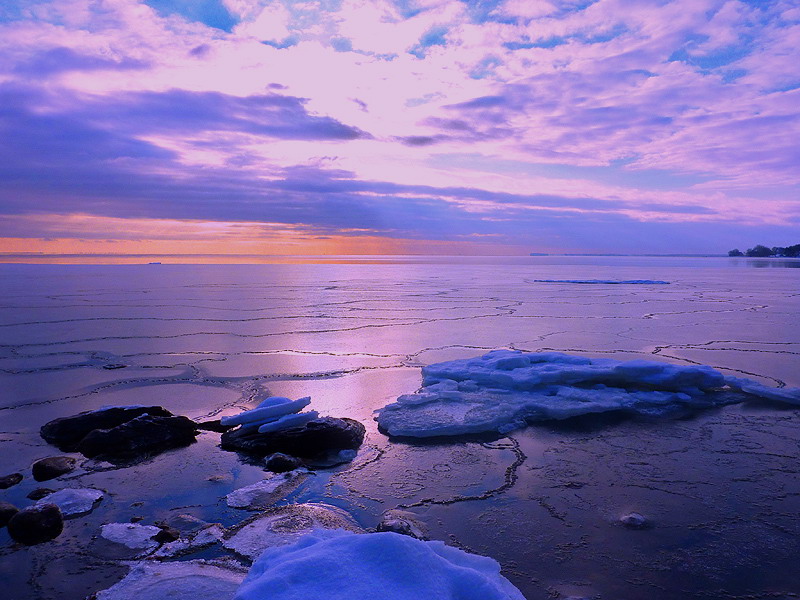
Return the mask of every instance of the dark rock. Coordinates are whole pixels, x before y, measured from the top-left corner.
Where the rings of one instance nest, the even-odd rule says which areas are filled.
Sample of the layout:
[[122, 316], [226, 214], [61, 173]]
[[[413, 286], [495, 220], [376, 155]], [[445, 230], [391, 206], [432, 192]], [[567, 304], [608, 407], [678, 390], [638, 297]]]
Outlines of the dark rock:
[[197, 428], [201, 430], [213, 431], [214, 432], [223, 433], [235, 427], [230, 425], [228, 426], [222, 425], [220, 419], [212, 420], [200, 422], [196, 423]]
[[376, 531], [381, 532], [392, 532], [413, 537], [417, 539], [424, 540], [428, 540], [424, 527], [414, 514], [397, 509], [391, 509], [384, 513], [380, 522], [376, 527]]
[[137, 523], [145, 519], [144, 518], [143, 516], [134, 516], [129, 519], [129, 521], [132, 523]]
[[150, 406], [148, 407], [115, 407], [80, 413], [70, 417], [59, 418], [49, 422], [40, 428], [40, 435], [44, 440], [59, 447], [62, 451], [74, 451], [86, 435], [97, 429], [109, 429], [123, 424], [143, 414], [166, 417], [172, 416], [171, 412], [159, 406]]
[[175, 541], [180, 538], [180, 531], [173, 527], [162, 521], [159, 521], [154, 524], [162, 530], [152, 537], [153, 540], [159, 543], [167, 543]]
[[46, 503], [28, 507], [16, 513], [9, 521], [7, 526], [10, 535], [14, 540], [27, 545], [32, 545], [55, 539], [63, 530], [63, 519], [60, 509], [54, 504]]
[[326, 469], [351, 462], [357, 456], [358, 451], [354, 449], [346, 449], [342, 450], [333, 451], [308, 459], [303, 460], [306, 467], [313, 469]]
[[32, 472], [33, 476], [36, 481], [46, 481], [60, 476], [70, 472], [75, 468], [77, 461], [75, 458], [67, 456], [58, 456], [40, 459], [32, 465]]
[[37, 488], [26, 495], [27, 498], [35, 501], [53, 493], [56, 491], [48, 488]]
[[168, 449], [186, 446], [194, 442], [197, 434], [196, 424], [185, 416], [155, 416], [147, 414], [139, 416], [118, 426], [108, 429], [96, 429], [85, 436], [78, 446], [78, 450], [88, 458], [102, 456], [107, 458], [122, 459], [136, 458], [148, 454], [156, 454]]
[[221, 434], [221, 447], [226, 450], [237, 451], [264, 456], [278, 452], [302, 458], [312, 458], [322, 454], [345, 449], [357, 449], [363, 441], [366, 429], [360, 422], [346, 418], [321, 417], [301, 426], [263, 434], [251, 430], [243, 432], [240, 428]]
[[0, 501], [0, 528], [5, 527], [13, 516], [20, 510], [17, 507], [7, 502]]
[[303, 466], [301, 459], [278, 452], [266, 458], [265, 465], [268, 470], [277, 473], [288, 472]]
[[101, 368], [108, 370], [113, 370], [125, 368], [127, 367], [127, 365], [119, 363], [108, 363], [110, 364], [106, 364]]
[[23, 475], [20, 473], [15, 473], [0, 477], [0, 489], [6, 489], [18, 484], [23, 480]]
[[652, 525], [647, 518], [640, 514], [635, 512], [633, 512], [622, 516], [619, 520], [622, 525], [630, 529], [646, 529]]

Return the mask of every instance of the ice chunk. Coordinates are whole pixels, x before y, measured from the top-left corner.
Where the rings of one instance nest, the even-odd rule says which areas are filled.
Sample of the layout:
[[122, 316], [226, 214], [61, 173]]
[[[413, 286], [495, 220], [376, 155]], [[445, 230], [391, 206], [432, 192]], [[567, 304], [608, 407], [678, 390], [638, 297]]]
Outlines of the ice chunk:
[[184, 598], [194, 600], [229, 600], [236, 592], [245, 575], [239, 571], [214, 565], [204, 561], [199, 560], [164, 563], [158, 562], [143, 562], [134, 566], [125, 578], [107, 590], [96, 593], [96, 600], [164, 600], [170, 598]]
[[273, 422], [267, 423], [258, 427], [258, 433], [267, 433], [289, 428], [292, 427], [299, 427], [317, 418], [320, 414], [316, 411], [310, 411], [305, 413], [293, 414], [282, 417]]
[[[310, 404], [311, 400], [309, 396], [294, 401], [273, 403], [248, 411], [243, 412], [237, 415], [221, 418], [221, 424], [227, 426], [239, 425], [249, 423], [259, 422], [264, 423], [285, 415], [298, 412]], [[270, 398], [261, 403], [269, 402]]]
[[299, 599], [352, 600], [356, 598], [379, 598], [383, 600], [524, 600], [522, 593], [500, 574], [500, 565], [491, 558], [467, 553], [438, 541], [427, 542], [390, 532], [361, 535], [340, 531], [316, 531], [303, 537], [290, 546], [266, 550], [254, 564], [233, 600], [289, 600]]
[[[304, 535], [316, 529], [343, 529], [356, 533], [363, 533], [363, 531], [348, 513], [338, 507], [321, 503], [307, 503], [303, 504], [294, 504], [272, 508], [237, 527], [222, 541], [224, 547], [254, 561], [265, 549], [292, 544]], [[312, 598], [313, 596], [297, 595], [298, 598]]]
[[55, 504], [60, 508], [61, 512], [64, 517], [82, 515], [91, 512], [95, 505], [104, 495], [102, 491], [90, 488], [67, 488], [55, 492], [44, 497], [37, 502], [37, 505], [49, 503]]
[[726, 386], [726, 378], [711, 367], [699, 365], [684, 366], [641, 360], [625, 362], [604, 358], [593, 359], [553, 352], [529, 353], [499, 349], [480, 357], [433, 364], [423, 368], [423, 387], [418, 393], [403, 396], [378, 411], [377, 419], [380, 427], [391, 435], [418, 437], [446, 436], [488, 432], [505, 433], [534, 421], [565, 419], [586, 414], [619, 411], [649, 415], [667, 414], [684, 407], [703, 408], [731, 402], [731, 397], [710, 393]]
[[112, 523], [101, 526], [101, 536], [109, 541], [124, 545], [131, 549], [137, 550], [141, 550], [145, 552], [155, 549], [160, 544], [151, 538], [161, 532], [160, 528], [153, 526], [142, 525], [137, 523]]
[[731, 388], [754, 396], [779, 402], [783, 402], [796, 405], [800, 405], [800, 388], [775, 388], [769, 387], [749, 379], [736, 377], [727, 377], [726, 382]]
[[263, 408], [265, 407], [288, 403], [292, 401], [291, 399], [286, 397], [281, 397], [273, 396], [267, 398], [260, 403], [256, 408]]
[[163, 545], [150, 556], [154, 558], [167, 558], [191, 553], [198, 550], [215, 544], [221, 541], [225, 532], [224, 528], [218, 523], [213, 523], [205, 526], [188, 537], [188, 539], [181, 538]]
[[267, 478], [254, 484], [233, 491], [226, 496], [226, 502], [231, 508], [252, 509], [264, 508], [271, 505], [295, 488], [308, 476], [308, 471], [303, 468], [281, 473], [268, 473]]

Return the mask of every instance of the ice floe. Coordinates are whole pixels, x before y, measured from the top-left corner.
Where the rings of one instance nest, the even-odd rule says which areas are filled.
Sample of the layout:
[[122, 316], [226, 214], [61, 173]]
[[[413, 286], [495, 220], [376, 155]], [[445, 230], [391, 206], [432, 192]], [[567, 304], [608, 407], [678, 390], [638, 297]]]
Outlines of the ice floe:
[[266, 472], [266, 478], [252, 485], [237, 489], [226, 496], [226, 502], [231, 508], [252, 509], [264, 508], [271, 505], [302, 483], [309, 473], [304, 467], [291, 471], [279, 473]]
[[107, 540], [120, 544], [134, 550], [139, 550], [145, 553], [155, 549], [160, 544], [152, 538], [162, 530], [158, 527], [138, 524], [139, 523], [112, 523], [101, 526], [101, 536]]
[[90, 488], [66, 488], [55, 492], [44, 497], [37, 502], [37, 505], [50, 503], [55, 504], [59, 507], [63, 516], [65, 517], [82, 515], [90, 512], [104, 495], [102, 491]]
[[728, 377], [708, 366], [698, 365], [683, 366], [643, 360], [623, 361], [600, 358], [593, 359], [553, 352], [528, 353], [508, 350], [497, 350], [480, 357], [432, 364], [422, 369], [423, 387], [416, 393], [403, 396], [376, 412], [379, 426], [390, 435], [417, 437], [447, 436], [490, 432], [505, 433], [536, 421], [559, 420], [587, 414], [617, 411], [654, 416], [668, 414], [687, 408], [705, 408], [740, 401], [745, 398], [716, 393], [725, 387], [769, 399], [800, 404], [800, 389], [771, 388], [747, 379]]
[[491, 558], [467, 553], [438, 541], [427, 542], [390, 532], [360, 535], [340, 530], [319, 530], [306, 535], [290, 546], [268, 549], [256, 560], [233, 600], [292, 600], [301, 598], [335, 600], [378, 597], [382, 600], [524, 600], [522, 593], [500, 574], [500, 565]]
[[95, 596], [97, 600], [163, 600], [169, 598], [181, 598], [195, 600], [228, 600], [232, 598], [244, 577], [244, 573], [234, 569], [216, 565], [200, 560], [163, 563], [159, 562], [143, 562], [135, 565], [126, 577], [109, 589], [98, 592]]
[[540, 283], [557, 283], [580, 284], [597, 284], [614, 285], [618, 284], [633, 285], [668, 285], [670, 282], [658, 280], [612, 280], [592, 279], [570, 280], [537, 279], [533, 282]]
[[[289, 504], [288, 505], [272, 508], [234, 528], [228, 533], [222, 543], [224, 547], [252, 560], [256, 559], [264, 550], [293, 543], [303, 536], [317, 529], [342, 529], [357, 533], [364, 532], [347, 512], [337, 507], [322, 503]], [[300, 594], [297, 598], [312, 597]]]

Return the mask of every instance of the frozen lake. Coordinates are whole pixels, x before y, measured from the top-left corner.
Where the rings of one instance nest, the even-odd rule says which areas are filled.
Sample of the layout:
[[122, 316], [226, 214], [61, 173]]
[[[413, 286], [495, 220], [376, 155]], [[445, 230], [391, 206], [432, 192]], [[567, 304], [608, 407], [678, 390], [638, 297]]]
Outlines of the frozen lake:
[[[507, 577], [531, 600], [554, 598], [777, 598], [800, 590], [795, 558], [800, 552], [799, 409], [755, 400], [676, 419], [585, 418], [570, 422], [537, 424], [498, 440], [433, 441], [423, 444], [391, 440], [377, 430], [372, 412], [421, 386], [420, 366], [479, 355], [496, 348], [562, 352], [585, 356], [710, 365], [728, 375], [746, 376], [770, 386], [800, 386], [800, 259], [590, 257], [515, 257], [511, 258], [375, 257], [256, 265], [0, 265], [0, 474], [25, 473], [23, 482], [0, 493], [0, 500], [27, 506], [26, 494], [38, 486], [29, 476], [32, 461], [61, 453], [38, 437], [39, 426], [52, 419], [111, 404], [157, 404], [194, 419], [216, 418], [253, 407], [263, 396], [312, 397], [311, 407], [325, 415], [356, 418], [367, 426], [367, 439], [354, 463], [315, 475], [284, 502], [327, 502], [348, 510], [363, 527], [374, 527], [383, 511], [404, 506], [426, 523], [430, 537], [499, 560]], [[147, 523], [185, 513], [228, 526], [245, 518], [221, 500], [229, 491], [262, 479], [262, 470], [217, 447], [219, 434], [204, 431], [195, 444], [129, 468], [84, 471], [43, 484], [49, 487], [95, 487], [109, 492], [92, 514], [67, 521], [64, 533], [53, 542], [27, 548], [13, 545], [5, 529], [0, 529], [0, 577], [15, 600], [79, 598], [111, 585], [128, 570], [93, 540], [102, 524], [140, 517]], [[617, 519], [630, 511], [645, 514], [653, 526], [640, 531], [620, 527]]]

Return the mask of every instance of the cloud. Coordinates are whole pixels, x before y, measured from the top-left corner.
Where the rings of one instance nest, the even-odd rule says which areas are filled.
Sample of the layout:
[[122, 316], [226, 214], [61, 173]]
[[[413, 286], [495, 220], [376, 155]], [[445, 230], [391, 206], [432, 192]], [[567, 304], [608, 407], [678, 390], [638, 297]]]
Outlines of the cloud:
[[125, 0], [25, 2], [0, 12], [0, 211], [6, 214], [77, 213], [107, 217], [280, 223], [325, 235], [369, 230], [376, 235], [455, 240], [471, 236], [518, 243], [530, 232], [566, 248], [620, 240], [626, 227], [643, 243], [656, 245], [655, 232], [697, 234], [708, 247], [716, 243], [697, 224], [704, 223], [723, 239], [723, 226], [781, 227], [796, 220], [800, 129], [800, 69], [795, 50], [800, 42], [800, 14], [791, 2], [756, 3], [733, 0], [678, 0], [630, 3], [623, 0], [572, 1], [344, 0], [335, 3], [246, 0]]
[[135, 70], [148, 68], [149, 64], [145, 61], [124, 57], [118, 59], [81, 53], [67, 47], [57, 47], [37, 53], [28, 60], [15, 65], [13, 72], [26, 76], [37, 77], [47, 76], [69, 71]]

